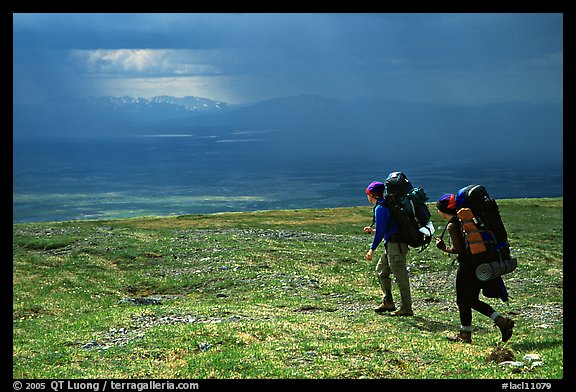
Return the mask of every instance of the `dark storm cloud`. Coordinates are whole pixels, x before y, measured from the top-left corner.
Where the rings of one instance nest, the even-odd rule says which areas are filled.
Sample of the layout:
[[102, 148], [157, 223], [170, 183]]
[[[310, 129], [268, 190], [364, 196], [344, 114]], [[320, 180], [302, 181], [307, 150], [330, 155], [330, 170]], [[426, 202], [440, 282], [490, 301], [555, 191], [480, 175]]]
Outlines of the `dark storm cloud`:
[[[252, 101], [286, 95], [313, 94], [332, 96], [384, 95], [405, 100], [466, 99], [479, 101], [524, 99], [534, 101], [561, 101], [563, 46], [562, 37], [563, 23], [562, 14], [62, 14], [15, 14], [14, 22], [14, 100], [35, 96], [108, 94], [111, 85], [128, 93], [134, 88], [134, 94], [170, 93], [171, 86], [188, 87], [172, 94], [206, 95], [210, 98]], [[147, 93], [145, 89], [148, 84], [156, 86]], [[498, 94], [491, 92], [496, 86], [500, 89]]]

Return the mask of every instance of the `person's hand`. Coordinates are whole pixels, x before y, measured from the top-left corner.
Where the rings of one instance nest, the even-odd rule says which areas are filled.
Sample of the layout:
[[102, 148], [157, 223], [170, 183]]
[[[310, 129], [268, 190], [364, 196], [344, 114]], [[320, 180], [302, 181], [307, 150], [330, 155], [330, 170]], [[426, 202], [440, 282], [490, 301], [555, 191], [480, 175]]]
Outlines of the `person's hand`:
[[374, 233], [374, 229], [373, 228], [368, 226], [369, 227], [365, 227], [364, 226], [363, 231], [367, 233], [372, 234]]
[[371, 261], [372, 259], [372, 255], [373, 257], [374, 250], [370, 249], [367, 253], [366, 252], [365, 259]]
[[441, 238], [437, 237], [436, 236], [436, 240], [435, 238], [437, 248], [441, 250], [445, 250], [446, 246], [444, 242]]

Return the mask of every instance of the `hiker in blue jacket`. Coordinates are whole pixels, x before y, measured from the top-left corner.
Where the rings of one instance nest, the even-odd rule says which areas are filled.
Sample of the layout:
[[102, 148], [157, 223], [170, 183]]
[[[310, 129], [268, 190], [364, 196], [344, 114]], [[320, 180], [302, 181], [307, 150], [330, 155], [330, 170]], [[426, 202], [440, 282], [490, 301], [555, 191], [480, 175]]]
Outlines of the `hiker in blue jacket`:
[[378, 313], [395, 311], [396, 307], [393, 298], [392, 292], [391, 273], [395, 276], [401, 296], [401, 308], [391, 316], [413, 316], [412, 304], [408, 273], [406, 265], [406, 258], [408, 251], [408, 244], [399, 241], [398, 234], [398, 225], [384, 201], [385, 183], [374, 181], [366, 189], [368, 201], [374, 205], [374, 229], [372, 226], [364, 227], [363, 231], [374, 235], [372, 243], [365, 256], [366, 260], [372, 260], [373, 254], [383, 240], [385, 249], [376, 266], [376, 272], [383, 295], [382, 303], [373, 310]]
[[471, 343], [472, 329], [472, 309], [492, 319], [501, 332], [503, 342], [508, 341], [513, 334], [514, 321], [501, 315], [491, 306], [478, 297], [483, 287], [476, 277], [474, 265], [467, 255], [464, 236], [457, 216], [455, 194], [443, 194], [436, 203], [436, 207], [440, 216], [449, 221], [446, 228], [450, 236], [451, 246], [447, 245], [441, 238], [436, 238], [436, 245], [440, 250], [452, 254], [457, 254], [458, 266], [456, 277], [456, 299], [461, 324], [459, 334], [455, 336], [448, 336], [447, 340]]

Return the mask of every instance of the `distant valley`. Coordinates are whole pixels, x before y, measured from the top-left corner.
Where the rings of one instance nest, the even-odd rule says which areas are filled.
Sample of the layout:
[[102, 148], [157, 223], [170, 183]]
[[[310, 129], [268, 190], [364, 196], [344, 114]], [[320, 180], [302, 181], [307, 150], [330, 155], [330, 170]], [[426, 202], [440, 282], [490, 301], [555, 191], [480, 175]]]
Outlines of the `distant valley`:
[[397, 102], [376, 98], [338, 100], [314, 96], [287, 97], [248, 105], [232, 105], [204, 98], [163, 96], [148, 99], [128, 97], [101, 97], [14, 107], [13, 180], [13, 221], [58, 220], [255, 210], [352, 206], [366, 203], [362, 190], [371, 180], [384, 178], [391, 171], [404, 170], [417, 186], [423, 186], [432, 200], [445, 192], [452, 192], [472, 182], [483, 183], [496, 198], [525, 197], [555, 197], [563, 195], [562, 110], [561, 105], [512, 103], [481, 106], [448, 106]]
[[451, 106], [435, 104], [400, 102], [374, 97], [365, 98], [336, 99], [307, 95], [281, 98], [246, 105], [231, 105], [223, 102], [197, 97], [180, 98], [163, 96], [148, 99], [128, 97], [100, 97], [14, 106], [14, 138], [91, 137], [110, 137], [134, 135], [183, 135], [208, 136], [215, 133], [227, 136], [227, 140], [266, 140], [268, 149], [278, 156], [289, 154], [319, 155], [348, 154], [355, 156], [375, 156], [404, 157], [409, 150], [414, 159], [427, 159], [431, 156], [463, 158], [519, 155], [532, 159], [557, 158], [562, 151], [563, 127], [562, 104], [544, 104], [507, 103], [478, 106]]

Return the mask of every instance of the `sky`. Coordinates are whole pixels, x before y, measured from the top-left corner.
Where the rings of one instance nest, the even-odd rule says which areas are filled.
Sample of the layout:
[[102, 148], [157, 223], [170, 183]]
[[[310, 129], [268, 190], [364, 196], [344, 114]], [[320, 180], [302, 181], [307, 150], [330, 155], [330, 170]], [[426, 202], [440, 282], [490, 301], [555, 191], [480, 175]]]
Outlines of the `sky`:
[[14, 13], [13, 19], [13, 103], [37, 103], [44, 100], [93, 96], [117, 96], [150, 97], [162, 95], [203, 97], [234, 104], [251, 103], [280, 97], [311, 94], [334, 98], [375, 96], [410, 102], [433, 102], [451, 104], [486, 104], [513, 101], [536, 103], [561, 103], [563, 98], [563, 14], [559, 13], [329, 13], [243, 13], [239, 14], [215, 13]]

